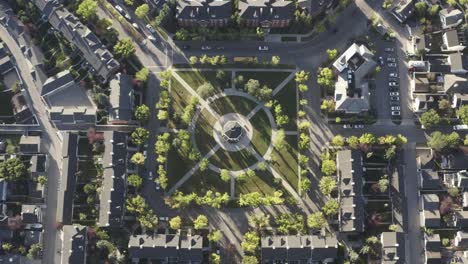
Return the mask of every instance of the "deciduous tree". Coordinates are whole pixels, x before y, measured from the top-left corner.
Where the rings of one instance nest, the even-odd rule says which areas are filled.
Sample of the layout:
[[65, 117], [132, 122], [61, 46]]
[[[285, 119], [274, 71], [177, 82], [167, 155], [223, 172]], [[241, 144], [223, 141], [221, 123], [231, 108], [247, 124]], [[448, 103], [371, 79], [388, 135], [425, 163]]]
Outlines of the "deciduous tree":
[[123, 58], [127, 58], [131, 56], [135, 52], [135, 48], [131, 39], [126, 38], [118, 41], [114, 47], [114, 50], [115, 54]]
[[86, 21], [89, 21], [96, 16], [97, 6], [97, 2], [94, 0], [83, 0], [79, 5], [77, 10], [76, 13]]
[[308, 227], [314, 229], [320, 229], [325, 226], [326, 222], [326, 220], [322, 212], [315, 212], [308, 216], [307, 223]]

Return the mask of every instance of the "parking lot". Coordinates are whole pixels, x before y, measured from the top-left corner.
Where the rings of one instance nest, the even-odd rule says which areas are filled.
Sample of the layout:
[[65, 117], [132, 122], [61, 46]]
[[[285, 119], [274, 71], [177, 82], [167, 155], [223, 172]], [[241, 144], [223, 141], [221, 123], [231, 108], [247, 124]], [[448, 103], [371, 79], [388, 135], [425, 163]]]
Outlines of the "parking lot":
[[397, 56], [397, 52], [394, 41], [390, 41], [381, 39], [377, 39], [375, 44], [377, 48], [376, 56], [378, 65], [381, 67], [381, 71], [375, 75], [375, 82], [371, 94], [371, 103], [377, 114], [377, 118], [381, 120], [397, 120], [401, 119], [400, 92], [399, 60]]

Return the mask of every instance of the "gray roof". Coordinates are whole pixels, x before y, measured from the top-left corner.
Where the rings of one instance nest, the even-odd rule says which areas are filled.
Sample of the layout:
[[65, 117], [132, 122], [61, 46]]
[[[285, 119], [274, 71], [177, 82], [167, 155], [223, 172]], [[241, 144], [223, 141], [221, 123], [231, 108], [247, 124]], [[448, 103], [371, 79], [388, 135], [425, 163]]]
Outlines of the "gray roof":
[[382, 262], [388, 264], [393, 263], [397, 264], [398, 263], [404, 263], [405, 256], [404, 255], [404, 234], [400, 232], [382, 232], [381, 236], [382, 252]]
[[422, 183], [422, 188], [425, 189], [440, 189], [441, 187], [441, 182], [438, 173], [438, 171], [430, 169], [423, 169], [422, 171], [421, 169]]
[[202, 250], [203, 246], [203, 237], [198, 235], [192, 235], [194, 236], [185, 237], [181, 237], [180, 241], [179, 260], [180, 261], [185, 261], [200, 262], [200, 264], [203, 260], [203, 254]]
[[24, 233], [25, 237], [25, 241], [24, 242], [25, 246], [30, 246], [36, 244], [41, 244], [42, 242], [43, 233], [42, 231], [34, 230], [25, 230]]
[[463, 247], [468, 247], [468, 232], [462, 231], [457, 231], [457, 234], [455, 239], [456, 241], [456, 246]]
[[158, 234], [153, 236], [145, 235], [135, 235], [130, 237], [128, 248], [130, 258], [138, 258], [151, 259], [164, 260], [168, 258], [178, 258], [180, 235], [166, 235]]
[[39, 205], [29, 204], [23, 204], [22, 207], [21, 214], [22, 220], [24, 224], [33, 224], [40, 223], [42, 220], [42, 210]]
[[63, 235], [62, 233], [63, 241], [62, 239], [61, 262], [63, 264], [79, 264], [86, 263], [86, 255], [87, 233], [87, 227], [78, 225], [65, 225], [62, 229]]
[[323, 236], [307, 235], [291, 235], [287, 236], [269, 236], [261, 238], [261, 243], [262, 261], [264, 262], [277, 260], [298, 261], [320, 261], [331, 260], [336, 258], [338, 250], [338, 243], [336, 237], [331, 236], [327, 237]]
[[126, 134], [124, 133], [111, 131], [105, 131], [104, 134], [105, 142], [104, 140], [105, 150], [103, 160], [104, 173], [100, 196], [100, 202], [99, 219], [98, 224], [101, 226], [109, 226], [116, 227], [121, 226], [122, 222], [123, 212], [125, 204], [126, 176], [127, 147], [126, 142]]
[[9, 71], [13, 68], [13, 63], [11, 61], [9, 56], [4, 56], [6, 57], [0, 58], [0, 74], [3, 74]]
[[239, 0], [239, 7], [240, 11], [239, 14], [242, 19], [251, 19], [258, 20], [261, 22], [265, 21], [282, 20], [288, 20], [293, 18], [293, 14], [295, 9], [294, 2], [285, 0], [271, 0], [267, 1], [259, 0]]
[[439, 234], [434, 234], [429, 236], [425, 234], [425, 248], [427, 263], [440, 263], [441, 257], [441, 242]]
[[438, 195], [434, 194], [422, 194], [424, 214], [425, 221], [424, 226], [430, 228], [435, 227], [439, 227], [440, 225], [440, 218], [439, 203], [439, 199]]
[[57, 202], [57, 212], [59, 212], [57, 221], [66, 224], [71, 224], [72, 214], [73, 197], [75, 189], [76, 181], [76, 175], [78, 163], [77, 153], [78, 141], [78, 135], [73, 133], [68, 132], [63, 134], [62, 149], [62, 165], [61, 174], [62, 172], [59, 188]]
[[223, 19], [230, 19], [232, 12], [232, 2], [228, 0], [178, 0], [177, 3], [177, 7], [176, 18], [179, 19], [195, 20], [200, 21], [205, 21]]
[[464, 60], [463, 53], [457, 52], [456, 53], [452, 53], [448, 55], [448, 59], [450, 64], [450, 70], [453, 74], [454, 73], [461, 71], [466, 71]]
[[459, 38], [457, 29], [451, 29], [453, 30], [449, 30], [444, 33], [443, 32], [444, 40], [444, 44], [448, 47], [446, 48], [454, 47], [460, 45], [462, 45], [462, 43], [460, 43], [460, 39]]
[[34, 0], [35, 4], [48, 19], [50, 24], [62, 34], [68, 41], [72, 43], [82, 52], [84, 57], [94, 69], [94, 73], [106, 80], [121, 66], [113, 57], [113, 56], [101, 42], [97, 36], [93, 33], [72, 14], [57, 1], [55, 0]]
[[447, 26], [446, 27], [450, 26], [455, 25], [460, 21], [463, 19], [463, 12], [458, 9], [452, 7], [446, 8], [445, 8], [440, 11], [439, 13], [440, 17], [442, 17], [446, 19], [442, 21], [445, 22], [443, 26]]
[[414, 0], [404, 0], [397, 3], [399, 4], [392, 9], [392, 13], [397, 20], [401, 23], [403, 23], [414, 13], [415, 5]]
[[40, 148], [41, 140], [40, 136], [30, 136], [22, 135], [20, 139], [20, 144], [19, 142], [20, 147], [20, 151], [23, 153], [35, 153], [39, 152]]
[[457, 211], [455, 212], [456, 218], [456, 225], [459, 227], [464, 228], [468, 227], [468, 211]]
[[115, 120], [130, 121], [132, 117], [133, 111], [133, 91], [132, 76], [122, 74], [118, 73], [110, 81], [109, 85], [111, 90], [109, 101], [110, 101], [109, 112], [109, 116], [110, 120]]

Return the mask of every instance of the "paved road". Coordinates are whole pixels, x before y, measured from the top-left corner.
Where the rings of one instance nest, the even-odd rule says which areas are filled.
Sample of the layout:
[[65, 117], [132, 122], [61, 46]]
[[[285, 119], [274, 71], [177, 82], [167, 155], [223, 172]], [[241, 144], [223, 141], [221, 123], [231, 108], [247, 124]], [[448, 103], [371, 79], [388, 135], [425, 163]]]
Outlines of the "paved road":
[[52, 126], [44, 105], [41, 100], [39, 93], [30, 73], [30, 69], [27, 61], [17, 44], [4, 27], [0, 25], [0, 34], [4, 42], [8, 47], [15, 59], [20, 74], [26, 87], [30, 102], [39, 122], [42, 133], [42, 151], [49, 153], [49, 166], [47, 169], [47, 189], [46, 208], [44, 228], [44, 250], [43, 263], [59, 263], [59, 259], [60, 255], [56, 253], [58, 244], [57, 243], [56, 220], [57, 194], [60, 178], [60, 172], [59, 167], [61, 163], [61, 143], [57, 135], [57, 130]]

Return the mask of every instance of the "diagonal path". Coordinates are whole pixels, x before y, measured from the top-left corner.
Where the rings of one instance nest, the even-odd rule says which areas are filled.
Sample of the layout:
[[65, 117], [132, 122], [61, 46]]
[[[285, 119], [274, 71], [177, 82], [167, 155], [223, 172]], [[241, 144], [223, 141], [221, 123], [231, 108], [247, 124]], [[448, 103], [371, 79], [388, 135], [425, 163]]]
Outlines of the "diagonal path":
[[172, 71], [172, 75], [181, 85], [189, 91], [189, 93], [198, 98], [200, 103], [202, 107], [203, 108], [207, 109], [216, 119], [219, 119], [220, 118], [219, 114], [210, 107], [208, 102], [201, 97], [200, 96], [180, 75], [178, 75], [177, 71]]
[[273, 90], [272, 95], [273, 96], [274, 96], [282, 90], [286, 85], [287, 84], [295, 77], [295, 72], [293, 72], [286, 78]]
[[173, 193], [191, 177], [199, 168], [202, 160], [207, 159], [208, 159], [215, 154], [218, 149], [219, 151], [220, 145], [218, 144], [214, 147], [194, 166], [168, 191], [168, 195], [169, 195]]

